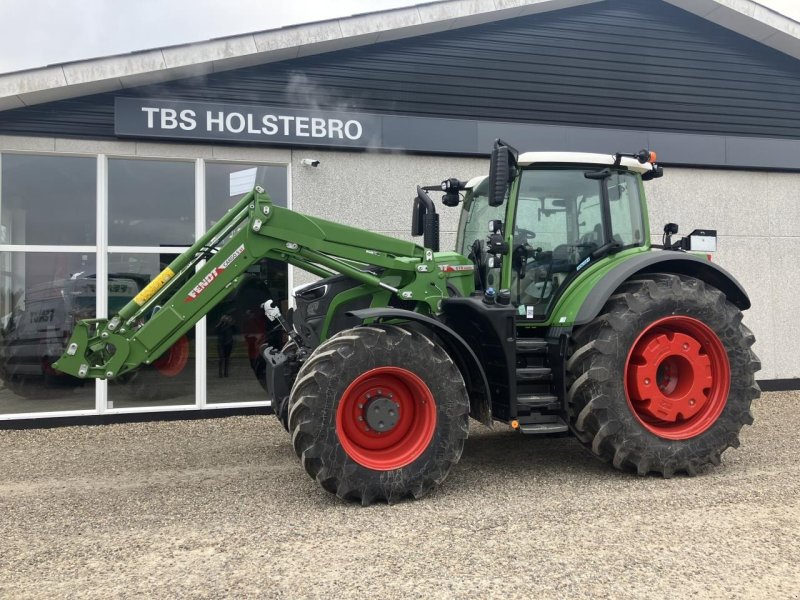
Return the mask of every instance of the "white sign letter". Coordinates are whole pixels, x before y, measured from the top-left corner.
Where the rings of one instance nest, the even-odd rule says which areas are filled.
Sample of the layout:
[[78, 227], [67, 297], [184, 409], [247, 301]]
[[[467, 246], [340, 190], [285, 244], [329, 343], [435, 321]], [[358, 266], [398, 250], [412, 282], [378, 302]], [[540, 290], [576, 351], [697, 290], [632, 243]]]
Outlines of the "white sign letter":
[[[356, 140], [360, 138], [362, 134], [362, 127], [359, 121], [353, 120], [348, 120], [345, 125], [345, 134], [348, 139], [352, 140]], [[350, 132], [352, 128], [355, 133]]]
[[284, 128], [283, 135], [288, 136], [290, 135], [289, 122], [295, 119], [294, 118], [293, 116], [278, 116], [278, 120], [279, 118], [284, 124]]
[[296, 125], [295, 132], [298, 137], [308, 137], [309, 135], [308, 129], [309, 125], [309, 117], [296, 117], [295, 121]]
[[160, 109], [156, 108], [148, 107], [142, 107], [141, 110], [147, 113], [147, 125], [148, 129], [152, 129], [154, 126], [154, 113], [158, 113]]
[[206, 130], [210, 132], [213, 131], [213, 126], [216, 125], [219, 132], [223, 131], [223, 114], [221, 111], [217, 113], [217, 118], [214, 117], [212, 111], [207, 111], [207, 125]]
[[178, 126], [176, 118], [177, 114], [176, 110], [170, 109], [162, 109], [161, 112], [161, 129], [174, 129]]
[[276, 124], [277, 118], [273, 115], [266, 115], [261, 119], [264, 126], [262, 129], [263, 133], [267, 135], [275, 135], [278, 130], [277, 122]]
[[[229, 113], [226, 118], [226, 127], [228, 131], [235, 133], [239, 133], [243, 131], [245, 127], [245, 120], [243, 115], [239, 113]], [[234, 119], [239, 122], [234, 126]]]
[[194, 110], [187, 109], [180, 112], [180, 117], [181, 121], [180, 126], [181, 129], [189, 131], [194, 130], [196, 126], [196, 122], [195, 118], [196, 114]]
[[316, 117], [311, 119], [311, 137], [326, 137], [326, 123], [325, 119]]
[[[331, 139], [338, 136], [338, 139], [342, 139], [342, 128], [343, 124], [341, 120], [337, 119], [329, 119], [328, 126], [329, 134], [328, 134]], [[334, 135], [336, 132], [336, 136]]]

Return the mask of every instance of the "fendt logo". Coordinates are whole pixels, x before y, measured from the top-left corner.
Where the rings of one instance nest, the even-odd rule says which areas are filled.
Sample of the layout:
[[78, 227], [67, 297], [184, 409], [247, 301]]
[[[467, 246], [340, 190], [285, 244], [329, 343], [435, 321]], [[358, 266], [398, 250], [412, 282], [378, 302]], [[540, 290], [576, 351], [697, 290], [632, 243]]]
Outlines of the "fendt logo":
[[220, 265], [203, 278], [188, 294], [184, 300], [184, 303], [192, 302], [194, 300], [206, 289], [211, 285], [214, 281], [227, 267], [231, 265], [236, 258], [244, 252], [244, 245], [242, 244]]

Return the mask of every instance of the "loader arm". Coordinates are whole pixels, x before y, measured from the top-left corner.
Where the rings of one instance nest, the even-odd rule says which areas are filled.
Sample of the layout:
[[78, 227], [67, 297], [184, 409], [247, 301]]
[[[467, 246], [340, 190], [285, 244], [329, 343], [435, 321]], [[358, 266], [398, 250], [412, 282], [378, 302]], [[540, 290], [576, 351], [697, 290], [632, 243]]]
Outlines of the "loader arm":
[[428, 314], [439, 313], [441, 300], [448, 295], [445, 276], [435, 265], [433, 252], [416, 244], [304, 215], [274, 205], [265, 191], [258, 187], [249, 193], [188, 250], [179, 256], [115, 315], [108, 319], [83, 320], [77, 324], [63, 355], [53, 366], [60, 371], [81, 378], [113, 378], [144, 364], [151, 364], [235, 289], [243, 273], [256, 262], [265, 258], [282, 261], [322, 277], [340, 273], [376, 290], [389, 291], [400, 299], [417, 303], [418, 310]]

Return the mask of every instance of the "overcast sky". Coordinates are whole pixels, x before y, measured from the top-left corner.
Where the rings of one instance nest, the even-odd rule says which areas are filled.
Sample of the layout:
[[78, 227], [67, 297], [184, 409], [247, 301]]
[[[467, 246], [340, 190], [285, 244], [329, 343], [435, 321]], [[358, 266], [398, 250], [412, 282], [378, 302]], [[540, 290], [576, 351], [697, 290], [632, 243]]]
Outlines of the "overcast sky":
[[[287, 25], [416, 4], [420, 0], [0, 0], [0, 73], [38, 67], [100, 56], [111, 55], [281, 27]], [[800, 21], [800, 0], [758, 0], [762, 4]]]

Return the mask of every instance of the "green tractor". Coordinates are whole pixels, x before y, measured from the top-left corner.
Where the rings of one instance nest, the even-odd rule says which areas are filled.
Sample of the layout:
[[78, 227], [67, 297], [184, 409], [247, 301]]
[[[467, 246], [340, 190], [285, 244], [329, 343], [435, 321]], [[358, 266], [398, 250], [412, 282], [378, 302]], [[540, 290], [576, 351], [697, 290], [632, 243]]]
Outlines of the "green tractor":
[[[264, 258], [283, 261], [322, 278], [295, 290], [295, 308], [284, 315], [265, 298], [266, 316], [286, 330], [281, 342], [262, 347], [263, 373], [276, 415], [291, 433], [293, 446], [306, 471], [327, 491], [366, 504], [412, 496], [418, 498], [443, 481], [462, 454], [470, 417], [490, 426], [498, 420], [527, 435], [571, 433], [596, 456], [619, 469], [644, 474], [695, 473], [719, 461], [723, 451], [738, 444], [740, 428], [752, 422], [750, 404], [760, 393], [753, 376], [761, 365], [751, 350], [755, 338], [742, 323], [742, 311], [751, 305], [745, 290], [733, 277], [709, 259], [716, 242], [714, 231], [697, 231], [673, 243], [678, 226], [668, 223], [661, 246], [651, 244], [643, 183], [664, 174], [651, 154], [519, 153], [498, 139], [492, 151], [489, 175], [466, 182], [448, 178], [440, 186], [418, 187], [413, 209], [412, 234], [424, 237], [420, 245], [310, 217], [274, 205], [264, 190], [256, 188], [113, 317], [79, 322], [56, 368], [80, 378], [114, 378], [156, 360], [237, 287], [248, 267]], [[428, 191], [441, 188], [443, 205], [461, 209], [456, 251], [439, 251], [439, 217]]]

